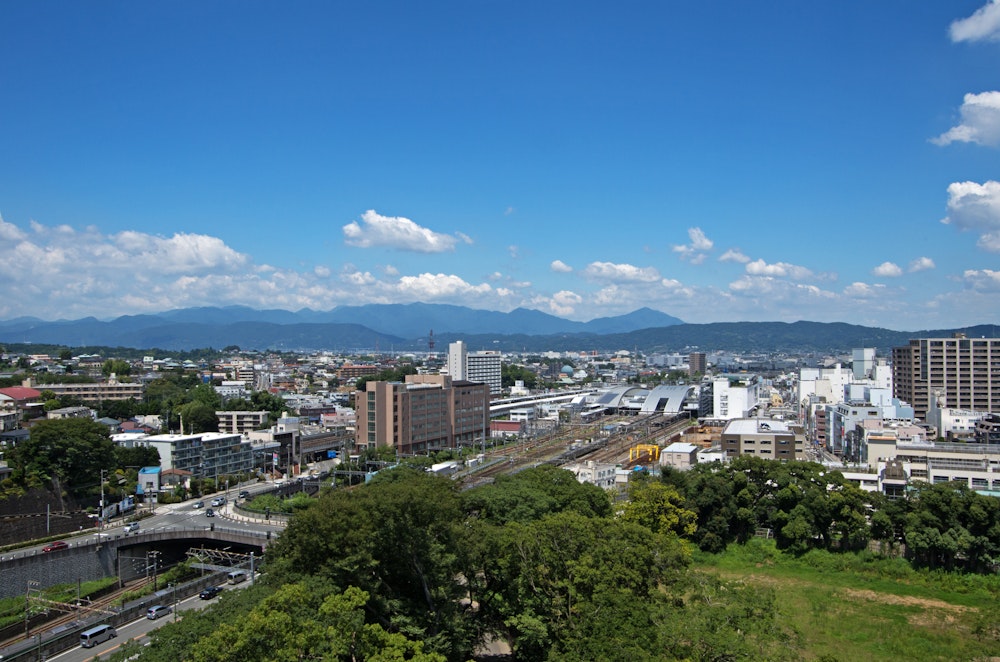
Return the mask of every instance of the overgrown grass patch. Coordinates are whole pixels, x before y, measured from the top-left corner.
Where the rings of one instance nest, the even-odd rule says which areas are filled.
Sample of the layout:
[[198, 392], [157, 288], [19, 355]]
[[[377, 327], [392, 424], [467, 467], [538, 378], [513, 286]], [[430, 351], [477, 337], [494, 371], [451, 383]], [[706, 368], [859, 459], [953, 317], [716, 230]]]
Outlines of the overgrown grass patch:
[[796, 557], [779, 552], [770, 541], [753, 540], [746, 545], [732, 546], [720, 555], [694, 554], [694, 567], [699, 570], [714, 573], [721, 577], [773, 588], [777, 592], [780, 618], [801, 635], [803, 659], [844, 660], [896, 660], [903, 658], [929, 660], [976, 659], [1000, 656], [1000, 635], [983, 626], [1000, 618], [998, 577], [911, 570], [903, 561], [866, 554], [837, 554], [819, 551]]

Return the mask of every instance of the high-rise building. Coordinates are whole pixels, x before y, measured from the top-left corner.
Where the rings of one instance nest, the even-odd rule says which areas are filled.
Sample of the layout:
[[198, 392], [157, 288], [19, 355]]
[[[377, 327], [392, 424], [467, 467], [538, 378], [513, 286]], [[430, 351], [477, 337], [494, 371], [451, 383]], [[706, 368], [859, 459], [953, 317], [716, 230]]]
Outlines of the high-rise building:
[[498, 397], [502, 389], [501, 353], [493, 351], [469, 352], [463, 341], [457, 341], [449, 344], [448, 361], [448, 373], [453, 380], [467, 380], [473, 382], [484, 383], [489, 385], [491, 397]]
[[453, 380], [463, 380], [467, 378], [466, 373], [466, 365], [467, 347], [463, 341], [456, 341], [449, 344], [448, 359], [448, 373]]
[[501, 353], [493, 351], [471, 352], [466, 356], [466, 377], [470, 382], [484, 383], [489, 386], [491, 397], [501, 394], [502, 382]]
[[688, 362], [689, 368], [688, 372], [690, 376], [697, 374], [705, 374], [706, 370], [706, 354], [703, 352], [693, 352], [689, 354]]
[[907, 346], [892, 348], [892, 375], [894, 396], [913, 405], [915, 416], [925, 420], [933, 398], [939, 398], [942, 407], [988, 412], [1000, 412], [1000, 338], [967, 338], [961, 333], [952, 338], [927, 338], [911, 339]]

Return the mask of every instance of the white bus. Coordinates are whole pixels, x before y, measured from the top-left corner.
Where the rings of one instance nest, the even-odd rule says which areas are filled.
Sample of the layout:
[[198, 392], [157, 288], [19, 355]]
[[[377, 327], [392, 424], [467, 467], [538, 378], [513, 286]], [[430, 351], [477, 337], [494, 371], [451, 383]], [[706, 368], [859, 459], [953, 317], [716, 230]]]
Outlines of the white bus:
[[113, 626], [106, 624], [102, 624], [91, 628], [81, 633], [80, 638], [80, 645], [84, 648], [89, 648], [106, 641], [117, 636], [116, 630]]

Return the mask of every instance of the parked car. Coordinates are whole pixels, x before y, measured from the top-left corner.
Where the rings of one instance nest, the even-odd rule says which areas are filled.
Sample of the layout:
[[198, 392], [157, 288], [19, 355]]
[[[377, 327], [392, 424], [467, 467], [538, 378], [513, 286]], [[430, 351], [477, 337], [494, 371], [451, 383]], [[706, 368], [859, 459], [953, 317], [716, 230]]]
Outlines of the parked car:
[[194, 503], [192, 507], [195, 509], [199, 509], [204, 507], [204, 501], [200, 500]]
[[148, 609], [146, 615], [148, 620], [155, 620], [160, 617], [172, 613], [172, 609], [170, 606], [162, 605], [156, 605]]
[[70, 546], [64, 541], [55, 541], [45, 545], [41, 550], [46, 553], [59, 550], [66, 549]]
[[212, 508], [208, 508], [205, 512], [206, 517], [214, 517], [215, 515], [214, 511]]
[[140, 522], [131, 522], [133, 523], [126, 524], [124, 528], [124, 533], [126, 536], [132, 533], [138, 533], [140, 529]]
[[210, 586], [201, 591], [199, 595], [200, 599], [205, 600], [209, 600], [217, 596], [223, 591], [222, 587], [218, 586]]
[[246, 499], [250, 497], [250, 493], [246, 490], [241, 490], [238, 495], [238, 498], [242, 499]]

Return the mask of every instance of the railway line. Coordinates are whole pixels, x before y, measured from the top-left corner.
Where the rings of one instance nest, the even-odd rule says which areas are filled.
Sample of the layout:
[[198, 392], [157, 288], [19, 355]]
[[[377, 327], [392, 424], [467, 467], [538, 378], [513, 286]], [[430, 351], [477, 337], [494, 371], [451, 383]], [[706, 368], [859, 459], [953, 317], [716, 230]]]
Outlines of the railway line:
[[[35, 625], [33, 631], [44, 630], [51, 633], [58, 632], [76, 626], [81, 618], [85, 618], [94, 614], [106, 614], [115, 612], [113, 605], [127, 593], [140, 590], [153, 582], [154, 578], [139, 578], [95, 600], [80, 604], [59, 602], [29, 594], [27, 598], [30, 606], [57, 612], [58, 616]], [[0, 641], [0, 651], [25, 639], [30, 634], [26, 632]]]
[[665, 445], [690, 424], [688, 415], [681, 414], [668, 418], [659, 413], [638, 418], [620, 415], [606, 417], [593, 422], [561, 425], [553, 431], [536, 439], [487, 454], [484, 466], [460, 479], [467, 488], [490, 482], [500, 474], [516, 472], [524, 468], [544, 463], [560, 465], [578, 461], [592, 461], [626, 465], [630, 463], [629, 452], [635, 444]]

